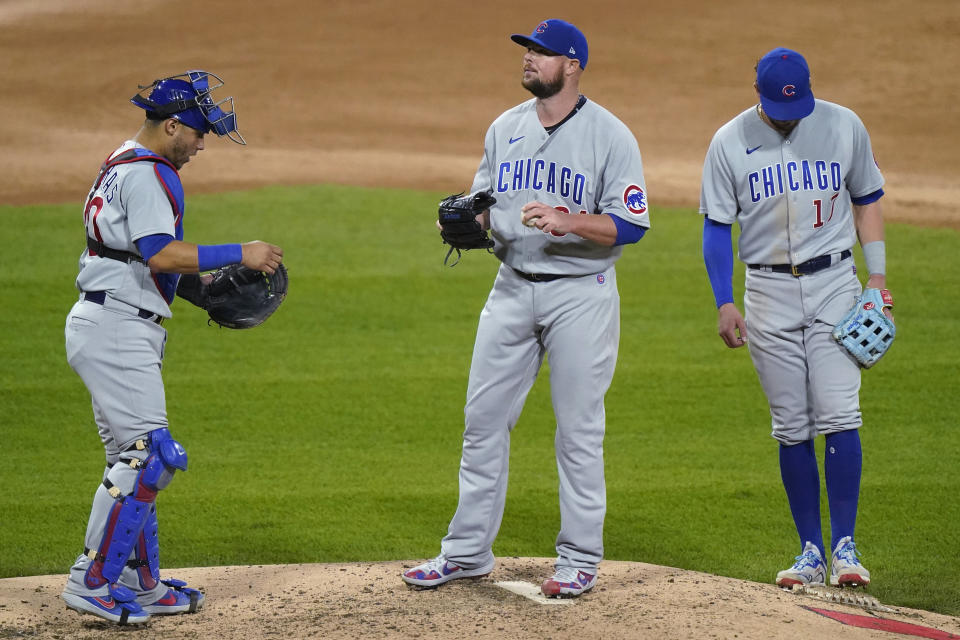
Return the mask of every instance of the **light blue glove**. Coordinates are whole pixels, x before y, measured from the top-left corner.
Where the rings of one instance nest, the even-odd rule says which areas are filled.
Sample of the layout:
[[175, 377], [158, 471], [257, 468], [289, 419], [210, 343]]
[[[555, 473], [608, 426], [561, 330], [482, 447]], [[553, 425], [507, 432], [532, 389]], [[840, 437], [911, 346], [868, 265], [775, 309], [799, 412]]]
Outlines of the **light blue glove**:
[[867, 288], [857, 300], [853, 308], [835, 327], [832, 335], [859, 363], [864, 368], [870, 368], [885, 354], [892, 344], [896, 333], [896, 326], [882, 311], [887, 308], [893, 308], [893, 298], [887, 289]]

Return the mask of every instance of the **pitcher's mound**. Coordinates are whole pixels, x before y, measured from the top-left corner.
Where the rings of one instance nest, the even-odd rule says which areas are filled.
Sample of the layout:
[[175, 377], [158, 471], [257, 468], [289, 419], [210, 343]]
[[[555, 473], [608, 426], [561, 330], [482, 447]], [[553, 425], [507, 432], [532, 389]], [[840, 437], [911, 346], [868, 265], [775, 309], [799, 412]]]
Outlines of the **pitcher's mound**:
[[[494, 638], [546, 640], [576, 638], [766, 638], [835, 637], [867, 639], [904, 637], [842, 623], [812, 610], [821, 608], [842, 613], [847, 623], [861, 616], [904, 630], [917, 625], [928, 628], [923, 637], [960, 638], [960, 618], [885, 606], [861, 595], [859, 605], [837, 602], [839, 591], [827, 588], [809, 596], [785, 592], [773, 586], [641, 563], [603, 561], [598, 587], [566, 606], [549, 606], [496, 585], [500, 582], [539, 584], [552, 574], [552, 558], [498, 558], [497, 567], [488, 578], [456, 580], [432, 591], [406, 586], [399, 577], [402, 570], [421, 561], [368, 563], [236, 566], [169, 570], [164, 575], [183, 579], [206, 592], [206, 605], [197, 615], [156, 616], [143, 627], [125, 627], [137, 637], [258, 640], [266, 638]], [[0, 638], [77, 639], [119, 638], [117, 626], [66, 609], [59, 597], [65, 575], [0, 579]]]

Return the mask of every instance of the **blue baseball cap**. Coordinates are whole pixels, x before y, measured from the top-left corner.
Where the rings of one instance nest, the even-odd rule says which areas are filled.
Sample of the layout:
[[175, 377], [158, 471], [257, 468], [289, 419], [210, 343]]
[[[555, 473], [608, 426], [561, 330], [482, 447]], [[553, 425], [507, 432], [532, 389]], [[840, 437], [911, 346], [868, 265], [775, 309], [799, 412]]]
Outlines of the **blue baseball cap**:
[[581, 68], [585, 69], [588, 58], [588, 51], [586, 38], [578, 28], [569, 22], [557, 19], [550, 19], [540, 23], [529, 36], [518, 34], [511, 35], [511, 40], [525, 47], [536, 45], [559, 55], [578, 60]]
[[815, 100], [811, 89], [809, 68], [803, 56], [795, 51], [782, 47], [771, 50], [758, 61], [756, 81], [763, 111], [772, 119], [785, 121], [798, 120], [811, 114], [815, 106]]

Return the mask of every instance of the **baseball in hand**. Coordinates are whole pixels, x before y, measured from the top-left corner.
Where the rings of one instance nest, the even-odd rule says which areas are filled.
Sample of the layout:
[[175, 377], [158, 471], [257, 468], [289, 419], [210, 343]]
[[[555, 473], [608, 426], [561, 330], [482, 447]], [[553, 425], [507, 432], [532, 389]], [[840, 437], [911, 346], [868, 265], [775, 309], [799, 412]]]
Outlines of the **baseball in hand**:
[[535, 227], [536, 221], [540, 216], [532, 216], [528, 219], [524, 220], [523, 217], [526, 213], [521, 209], [521, 217], [524, 225], [531, 228]]

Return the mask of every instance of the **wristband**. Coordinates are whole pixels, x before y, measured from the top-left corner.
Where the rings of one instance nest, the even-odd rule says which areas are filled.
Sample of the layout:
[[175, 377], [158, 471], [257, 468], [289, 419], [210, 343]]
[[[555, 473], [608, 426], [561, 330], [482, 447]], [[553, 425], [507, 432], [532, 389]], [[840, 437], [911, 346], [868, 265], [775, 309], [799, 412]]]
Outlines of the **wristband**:
[[869, 275], [885, 275], [885, 241], [872, 241], [862, 246], [864, 256], [867, 269]]
[[199, 271], [202, 272], [220, 268], [228, 265], [242, 262], [242, 246], [239, 244], [225, 244], [221, 245], [198, 245], [197, 250]]

